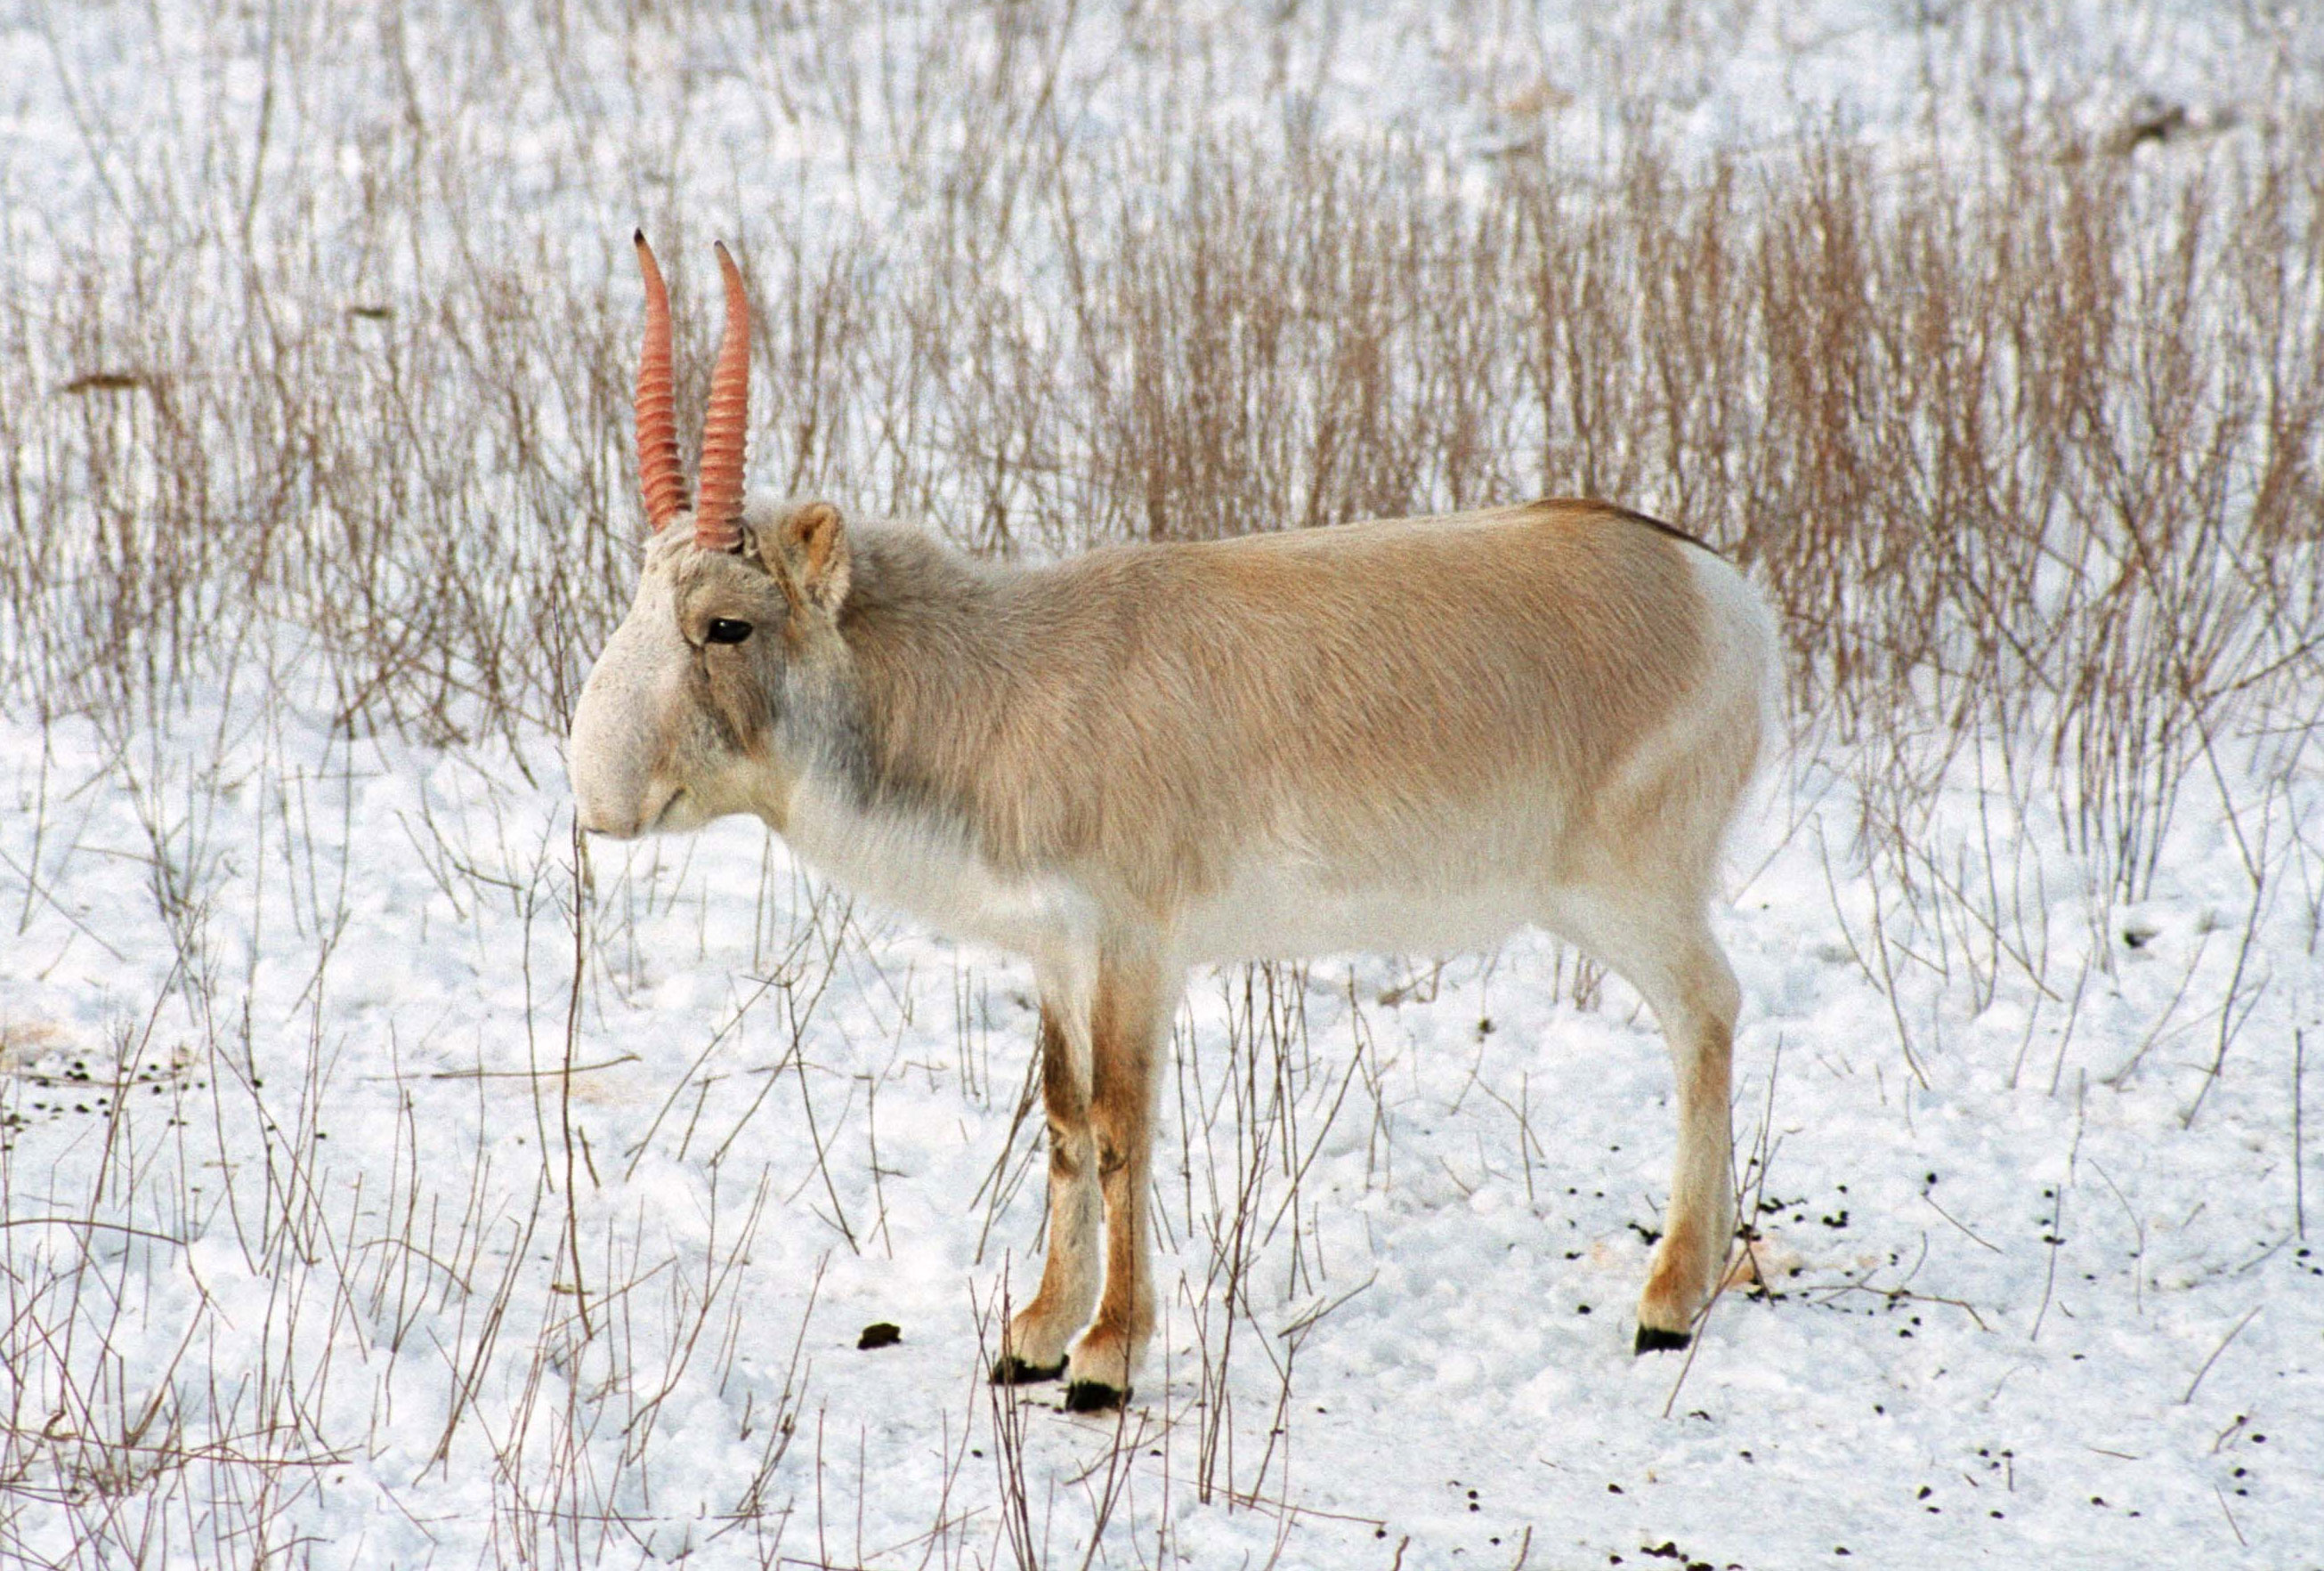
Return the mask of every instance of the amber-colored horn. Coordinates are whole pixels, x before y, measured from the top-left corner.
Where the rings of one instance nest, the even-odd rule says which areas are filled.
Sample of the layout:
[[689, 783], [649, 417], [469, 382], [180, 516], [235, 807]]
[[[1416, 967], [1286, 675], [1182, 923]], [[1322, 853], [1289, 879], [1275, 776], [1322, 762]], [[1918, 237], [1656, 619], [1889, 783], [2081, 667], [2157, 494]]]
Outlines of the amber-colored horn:
[[676, 427], [669, 303], [666, 285], [641, 229], [634, 236], [645, 287], [646, 328], [637, 376], [635, 400], [640, 478], [650, 529], [657, 533], [687, 505], [687, 488], [679, 457]]
[[716, 248], [724, 286], [726, 314], [705, 420], [699, 471], [700, 500], [696, 514], [696, 543], [705, 550], [731, 550], [740, 543], [743, 496], [749, 365], [749, 310], [740, 271], [722, 242]]

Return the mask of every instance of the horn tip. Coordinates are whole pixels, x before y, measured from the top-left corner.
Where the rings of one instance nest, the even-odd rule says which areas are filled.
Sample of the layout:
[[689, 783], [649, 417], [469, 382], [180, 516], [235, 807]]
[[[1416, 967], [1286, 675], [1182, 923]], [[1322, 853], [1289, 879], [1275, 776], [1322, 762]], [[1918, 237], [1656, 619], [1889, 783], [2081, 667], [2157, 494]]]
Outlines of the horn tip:
[[647, 245], [646, 237], [641, 226], [633, 229], [633, 244], [640, 247], [643, 247]]

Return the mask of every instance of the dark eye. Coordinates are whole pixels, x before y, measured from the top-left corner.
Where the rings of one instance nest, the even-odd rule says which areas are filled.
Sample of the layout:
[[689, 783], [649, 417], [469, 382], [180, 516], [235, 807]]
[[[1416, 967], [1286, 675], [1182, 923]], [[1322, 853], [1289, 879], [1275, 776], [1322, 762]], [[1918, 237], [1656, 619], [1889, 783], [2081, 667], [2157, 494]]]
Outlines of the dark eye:
[[753, 630], [753, 624], [743, 621], [714, 617], [707, 624], [706, 642], [722, 644], [733, 644], [739, 643], [749, 638]]

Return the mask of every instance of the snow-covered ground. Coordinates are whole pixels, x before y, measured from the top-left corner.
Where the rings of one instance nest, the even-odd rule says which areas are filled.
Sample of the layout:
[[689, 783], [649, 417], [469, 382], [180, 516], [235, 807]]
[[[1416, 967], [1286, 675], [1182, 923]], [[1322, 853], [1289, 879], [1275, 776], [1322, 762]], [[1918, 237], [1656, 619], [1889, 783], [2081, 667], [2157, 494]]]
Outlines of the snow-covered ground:
[[[0, 1561], [78, 1565], [1264, 1566], [2324, 1566], [2324, 1213], [2323, 1070], [2324, 775], [2301, 737], [2226, 736], [2185, 784], [2146, 900], [2126, 906], [2038, 794], [2005, 787], [2000, 738], [1955, 753], [1901, 890], [1865, 841], [1864, 761], [1807, 716], [1735, 843], [1727, 938], [1746, 994], [1735, 1122], [1765, 1288], [1722, 1298], [1692, 1356], [1630, 1357], [1630, 1315], [1667, 1182], [1673, 1112], [1661, 1040], [1629, 993], [1532, 937], [1486, 957], [1352, 959], [1199, 976], [1178, 1028], [1156, 1183], [1166, 1329], [1120, 1422], [982, 1384], [1003, 1303], [1029, 1291], [1042, 1223], [1028, 970], [847, 903], [747, 823], [633, 849], [575, 846], [555, 736], [447, 748], [345, 733], [301, 629], [260, 625], [234, 680], [189, 683], [152, 711], [0, 715]], [[1760, 150], [1835, 122], [1902, 162], [2024, 115], [2134, 127], [2172, 106], [2219, 131], [2319, 97], [2324, 25], [2297, 7], [1843, 4], [1106, 8], [1012, 32], [1006, 5], [862, 24], [853, 75], [807, 58], [844, 28], [780, 7], [672, 8], [663, 27], [547, 7], [497, 25], [392, 8], [361, 36], [300, 35], [300, 7], [45, 5], [0, 4], [0, 180], [19, 292], [129, 220], [147, 183], [260, 181], [256, 226], [313, 223], [366, 180], [365, 128], [415, 114], [474, 165], [444, 176], [624, 238], [621, 201], [686, 192], [697, 227], [750, 204], [914, 215], [911, 85], [860, 109], [881, 130], [839, 135], [848, 92], [956, 27], [963, 70], [1052, 71], [1082, 136], [1408, 134], [1494, 158], [1516, 138], [1589, 149], [1644, 104], [1692, 152]], [[931, 91], [930, 140], [984, 134]], [[510, 83], [505, 120], [484, 122], [469, 90]]]

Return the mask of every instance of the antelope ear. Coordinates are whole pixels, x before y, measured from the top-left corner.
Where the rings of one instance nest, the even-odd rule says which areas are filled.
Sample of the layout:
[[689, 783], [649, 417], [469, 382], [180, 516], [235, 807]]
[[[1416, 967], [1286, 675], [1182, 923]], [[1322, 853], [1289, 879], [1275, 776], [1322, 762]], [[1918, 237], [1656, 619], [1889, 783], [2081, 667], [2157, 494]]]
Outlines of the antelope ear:
[[[793, 507], [773, 529], [771, 559], [767, 562], [802, 602], [825, 612], [835, 613], [845, 596], [850, 582], [850, 550], [839, 510], [828, 502], [817, 501]], [[766, 544], [761, 545], [762, 560], [768, 554]]]

